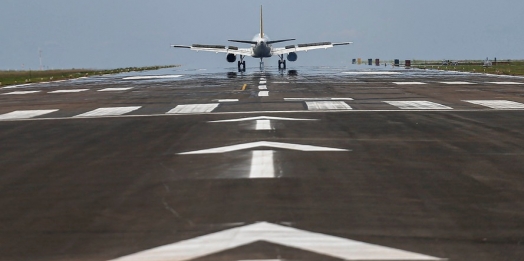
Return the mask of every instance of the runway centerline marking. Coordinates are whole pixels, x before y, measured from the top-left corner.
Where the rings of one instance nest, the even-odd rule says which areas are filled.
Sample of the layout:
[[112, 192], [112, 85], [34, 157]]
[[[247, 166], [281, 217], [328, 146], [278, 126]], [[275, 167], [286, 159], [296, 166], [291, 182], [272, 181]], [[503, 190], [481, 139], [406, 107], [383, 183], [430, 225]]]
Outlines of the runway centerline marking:
[[260, 90], [267, 90], [267, 86], [265, 85], [259, 85], [258, 88]]
[[100, 108], [81, 114], [74, 116], [75, 117], [89, 117], [110, 116], [116, 116], [125, 114], [139, 109], [142, 106], [130, 106], [126, 107], [110, 107]]
[[261, 222], [229, 229], [213, 233], [142, 251], [115, 259], [112, 261], [136, 261], [140, 260], [157, 261], [169, 260], [174, 261], [188, 261], [211, 255], [257, 242], [263, 241], [271, 243], [343, 260], [415, 260], [420, 261], [424, 260], [439, 261], [448, 260], [436, 257], [374, 244], [333, 236], [265, 222]]
[[188, 114], [203, 113], [207, 113], [211, 112], [219, 106], [219, 103], [212, 103], [208, 104], [195, 104], [183, 105], [179, 105], [167, 112], [167, 114]]
[[393, 82], [394, 84], [401, 85], [424, 85], [427, 83], [421, 82]]
[[252, 152], [251, 167], [250, 169], [249, 178], [275, 178], [274, 168], [274, 164], [273, 157], [274, 151], [270, 150], [256, 150]]
[[266, 84], [266, 81], [264, 80], [260, 80], [259, 84]]
[[342, 101], [305, 101], [306, 104], [308, 108], [308, 110], [314, 111], [325, 110], [352, 110], [352, 109], [349, 105]]
[[37, 93], [41, 91], [40, 90], [36, 91], [16, 91], [2, 94], [5, 95], [21, 95], [28, 94]]
[[287, 143], [274, 142], [264, 141], [260, 141], [254, 142], [240, 144], [208, 149], [193, 151], [188, 152], [178, 153], [179, 155], [202, 154], [207, 154], [224, 153], [236, 151], [261, 147], [268, 147], [273, 148], [294, 150], [301, 151], [330, 151], [337, 152], [348, 151], [350, 150], [343, 149], [324, 147], [308, 145], [293, 144]]
[[258, 96], [261, 97], [265, 97], [269, 96], [269, 91], [259, 91]]
[[272, 130], [270, 120], [264, 119], [262, 120], [256, 120], [256, 125], [255, 129], [258, 130]]
[[124, 87], [120, 88], [105, 88], [97, 91], [102, 92], [120, 91], [124, 91], [129, 90], [134, 88], [132, 87]]
[[26, 119], [35, 117], [51, 113], [59, 110], [57, 109], [51, 109], [49, 110], [23, 110], [15, 111], [7, 113], [0, 115], [0, 120], [23, 119]]
[[440, 104], [428, 101], [384, 101], [384, 102], [399, 108], [403, 110], [448, 110], [453, 109], [453, 108]]
[[524, 109], [524, 104], [512, 101], [504, 100], [462, 100], [465, 102], [480, 105], [494, 109]]
[[49, 92], [47, 92], [53, 94], [60, 93], [76, 93], [86, 91], [89, 89], [71, 89], [69, 90], [57, 90]]
[[297, 121], [305, 121], [318, 120], [316, 119], [311, 119], [291, 118], [280, 117], [264, 116], [258, 116], [256, 117], [251, 117], [236, 119], [222, 120], [212, 121], [208, 121], [211, 123], [230, 122], [250, 121], [253, 120], [278, 120]]

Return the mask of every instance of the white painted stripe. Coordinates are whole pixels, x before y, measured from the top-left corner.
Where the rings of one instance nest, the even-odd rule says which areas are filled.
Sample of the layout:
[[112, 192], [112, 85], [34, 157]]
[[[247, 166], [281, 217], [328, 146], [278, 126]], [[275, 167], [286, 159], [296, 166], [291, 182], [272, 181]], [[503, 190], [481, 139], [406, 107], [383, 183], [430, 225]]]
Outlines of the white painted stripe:
[[92, 117], [107, 116], [111, 116], [122, 115], [139, 109], [142, 106], [130, 106], [126, 107], [112, 107], [100, 108], [81, 114], [74, 116], [75, 117]]
[[262, 77], [261, 76], [260, 81], [266, 81], [266, 78]]
[[443, 84], [454, 85], [471, 85], [476, 83], [467, 82], [459, 81], [452, 81], [448, 82], [439, 82]]
[[252, 117], [236, 119], [224, 120], [210, 121], [208, 121], [212, 123], [227, 122], [238, 122], [242, 121], [261, 120], [278, 120], [297, 121], [303, 121], [318, 120], [316, 119], [310, 119], [290, 118], [276, 117], [266, 116], [260, 116], [256, 117]]
[[97, 91], [102, 92], [120, 91], [124, 91], [129, 90], [134, 88], [132, 87], [125, 87], [121, 88], [105, 88]]
[[267, 86], [265, 85], [260, 85], [259, 84], [258, 89], [263, 90], [267, 90]]
[[260, 91], [258, 94], [259, 97], [265, 97], [269, 96], [269, 91]]
[[56, 90], [48, 93], [54, 93], [52, 94], [59, 93], [76, 93], [86, 91], [89, 89], [70, 89], [68, 90]]
[[453, 108], [440, 104], [428, 101], [384, 101], [384, 102], [397, 107], [404, 110], [431, 110], [440, 109], [438, 110], [445, 109], [453, 109]]
[[506, 85], [519, 85], [524, 84], [524, 83], [520, 82], [486, 82], [491, 84]]
[[12, 89], [20, 87], [28, 86], [33, 84], [34, 83], [30, 83], [26, 84], [14, 85], [3, 87], [0, 89]]
[[270, 120], [256, 120], [256, 130], [272, 130]]
[[290, 82], [272, 82], [275, 84], [287, 84]]
[[494, 109], [524, 109], [524, 104], [512, 101], [502, 100], [463, 100], [466, 102], [484, 106]]
[[354, 99], [350, 98], [333, 98], [326, 97], [322, 98], [284, 98], [285, 101], [321, 101], [338, 100], [342, 100], [351, 101]]
[[394, 84], [401, 85], [423, 85], [427, 83], [419, 82], [393, 82]]
[[356, 75], [392, 75], [401, 74], [400, 72], [382, 71], [364, 71], [358, 72], [360, 71], [355, 71], [353, 72], [342, 72], [343, 74]]
[[266, 81], [264, 80], [260, 80], [259, 84], [266, 84]]
[[15, 91], [13, 92], [5, 93], [2, 95], [21, 95], [26, 94], [37, 93], [41, 91]]
[[252, 157], [249, 178], [275, 178], [274, 169], [274, 164], [273, 157], [274, 151], [268, 150], [256, 150], [252, 152]]
[[183, 105], [179, 105], [167, 112], [167, 114], [186, 114], [203, 113], [207, 113], [211, 112], [218, 107], [219, 103], [212, 103], [208, 104], [195, 104]]
[[415, 260], [419, 261], [428, 260], [436, 261], [445, 259], [388, 247], [363, 242], [299, 229], [265, 222], [261, 222], [253, 224], [229, 229], [189, 239], [143, 251], [115, 259], [113, 261], [183, 261], [192, 260], [262, 241], [310, 252], [342, 260]]
[[305, 101], [306, 104], [308, 108], [308, 110], [316, 111], [317, 110], [350, 110], [352, 109], [349, 105], [342, 101]]
[[316, 146], [284, 143], [263, 141], [255, 142], [234, 145], [221, 147], [188, 152], [180, 153], [180, 155], [195, 154], [206, 154], [223, 153], [235, 151], [260, 147], [270, 147], [275, 148], [295, 150], [302, 151], [349, 151], [345, 149], [341, 149], [325, 147]]
[[49, 110], [23, 110], [15, 111], [8, 113], [7, 113], [0, 115], [0, 120], [22, 119], [26, 119], [31, 118], [58, 111], [58, 109], [53, 109]]
[[234, 102], [238, 102], [240, 100], [238, 99], [220, 99], [216, 101], [220, 102], [218, 103]]
[[152, 76], [136, 76], [126, 77], [122, 79], [125, 80], [135, 80], [152, 79], [162, 79], [177, 78], [183, 76], [181, 75], [154, 75]]

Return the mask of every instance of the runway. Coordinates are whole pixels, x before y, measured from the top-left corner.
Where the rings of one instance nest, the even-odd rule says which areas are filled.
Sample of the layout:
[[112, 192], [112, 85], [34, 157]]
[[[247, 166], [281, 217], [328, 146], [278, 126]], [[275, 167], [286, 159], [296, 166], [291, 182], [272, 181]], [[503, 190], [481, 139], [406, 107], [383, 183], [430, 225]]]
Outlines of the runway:
[[524, 121], [524, 78], [448, 72], [352, 66], [346, 67], [301, 67], [281, 72], [274, 68], [237, 73], [229, 69], [192, 70], [181, 67], [146, 72], [99, 76], [62, 82], [0, 88], [0, 260], [491, 260], [518, 260], [524, 257]]

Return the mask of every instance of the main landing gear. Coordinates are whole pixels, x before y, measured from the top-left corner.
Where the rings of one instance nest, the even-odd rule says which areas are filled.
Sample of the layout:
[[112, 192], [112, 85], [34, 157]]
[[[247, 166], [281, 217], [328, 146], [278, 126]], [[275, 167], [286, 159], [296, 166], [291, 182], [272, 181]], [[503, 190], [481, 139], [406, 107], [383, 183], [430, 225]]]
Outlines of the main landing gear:
[[244, 72], [246, 71], [244, 57], [245, 57], [244, 55], [240, 55], [240, 60], [238, 62], [238, 71], [240, 72]]
[[264, 65], [263, 58], [260, 58], [260, 70], [263, 70], [264, 69]]
[[286, 68], [286, 60], [284, 60], [284, 55], [282, 54], [283, 55], [278, 55], [280, 59], [279, 58], [278, 65], [278, 69], [281, 70], [285, 70]]

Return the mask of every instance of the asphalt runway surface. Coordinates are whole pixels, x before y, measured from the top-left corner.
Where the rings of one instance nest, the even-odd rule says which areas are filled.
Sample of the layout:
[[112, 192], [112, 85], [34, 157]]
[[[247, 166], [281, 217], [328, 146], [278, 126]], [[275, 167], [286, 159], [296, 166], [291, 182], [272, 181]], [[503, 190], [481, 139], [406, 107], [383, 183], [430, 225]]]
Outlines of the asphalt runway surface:
[[0, 88], [0, 260], [371, 260], [524, 260], [524, 78], [359, 66], [343, 68], [299, 67], [295, 70], [280, 72], [274, 68], [237, 73], [230, 70], [192, 70], [180, 68], [86, 78], [68, 81]]

